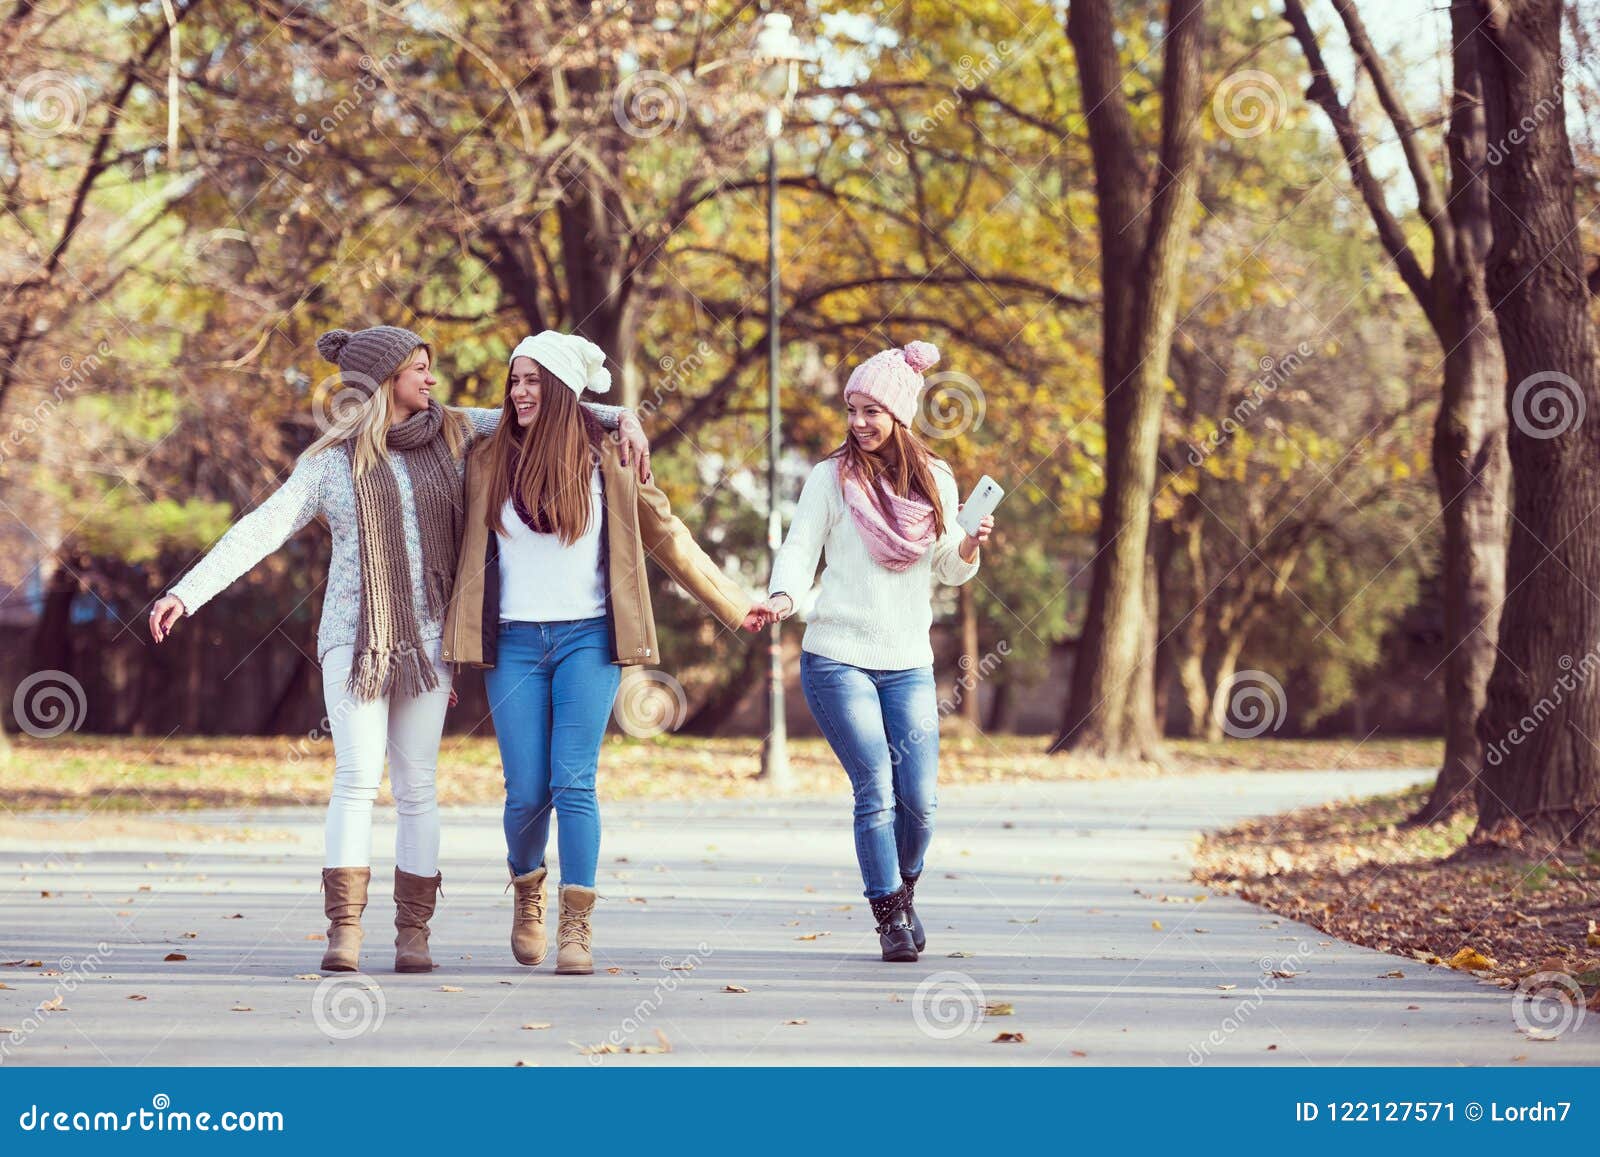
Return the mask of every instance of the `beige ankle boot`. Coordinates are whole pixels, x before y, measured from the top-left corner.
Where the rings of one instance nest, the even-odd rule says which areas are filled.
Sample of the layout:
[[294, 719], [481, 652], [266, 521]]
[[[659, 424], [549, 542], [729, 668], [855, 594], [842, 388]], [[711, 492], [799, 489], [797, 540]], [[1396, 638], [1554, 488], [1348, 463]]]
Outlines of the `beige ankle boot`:
[[596, 900], [596, 890], [592, 887], [563, 884], [560, 888], [560, 917], [558, 935], [558, 957], [556, 970], [558, 974], [593, 974], [590, 919]]
[[323, 971], [351, 972], [359, 970], [359, 951], [363, 938], [360, 919], [366, 905], [371, 872], [369, 867], [323, 868], [322, 877], [325, 914], [330, 922], [327, 937], [327, 946], [320, 965]]
[[544, 909], [547, 868], [543, 866], [521, 876], [511, 875], [511, 885], [515, 890], [511, 944], [516, 961], [525, 965], [539, 965], [549, 952]]
[[438, 892], [442, 883], [442, 874], [437, 873], [432, 877], [417, 876], [395, 868], [395, 894], [396, 906], [395, 925], [397, 929], [395, 971], [403, 973], [424, 973], [432, 971], [433, 965], [429, 951], [429, 922], [434, 914]]

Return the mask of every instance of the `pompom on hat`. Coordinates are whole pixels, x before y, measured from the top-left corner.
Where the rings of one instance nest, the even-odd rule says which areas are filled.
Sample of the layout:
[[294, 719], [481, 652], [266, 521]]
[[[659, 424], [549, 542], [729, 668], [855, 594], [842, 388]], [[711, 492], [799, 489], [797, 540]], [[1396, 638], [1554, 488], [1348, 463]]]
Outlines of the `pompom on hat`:
[[519, 357], [528, 357], [543, 367], [580, 397], [585, 390], [598, 394], [608, 393], [611, 386], [611, 374], [605, 367], [605, 354], [598, 345], [579, 336], [547, 330], [535, 335], [524, 337], [511, 352], [507, 365]]
[[852, 371], [843, 395], [847, 399], [853, 394], [864, 394], [881, 404], [903, 425], [909, 426], [915, 418], [922, 393], [925, 388], [924, 372], [938, 363], [940, 356], [937, 347], [930, 342], [914, 341], [904, 347], [886, 350], [872, 356]]
[[401, 327], [381, 325], [355, 331], [335, 329], [322, 334], [316, 343], [319, 354], [339, 367], [343, 386], [353, 387], [370, 396], [389, 378], [395, 374], [414, 350], [428, 347], [428, 343], [417, 334]]

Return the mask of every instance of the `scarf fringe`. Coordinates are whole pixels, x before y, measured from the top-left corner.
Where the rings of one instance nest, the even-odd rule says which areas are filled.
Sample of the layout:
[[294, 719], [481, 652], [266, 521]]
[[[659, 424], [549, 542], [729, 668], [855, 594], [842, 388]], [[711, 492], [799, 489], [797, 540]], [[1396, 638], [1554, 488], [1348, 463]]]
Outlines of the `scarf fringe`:
[[388, 652], [370, 648], [354, 656], [346, 687], [347, 691], [358, 700], [369, 701], [393, 694], [412, 696], [436, 689], [439, 684], [433, 665], [422, 652], [409, 648]]

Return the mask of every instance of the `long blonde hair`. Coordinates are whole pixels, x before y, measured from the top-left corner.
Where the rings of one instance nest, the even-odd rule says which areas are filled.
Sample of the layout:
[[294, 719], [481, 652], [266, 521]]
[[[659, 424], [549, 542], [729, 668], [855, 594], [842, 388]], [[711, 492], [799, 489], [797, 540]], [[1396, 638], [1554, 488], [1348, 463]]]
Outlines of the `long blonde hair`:
[[[343, 407], [332, 425], [300, 455], [297, 464], [332, 446], [354, 440], [353, 476], [358, 479], [388, 457], [387, 435], [394, 423], [394, 384], [401, 370], [396, 370], [377, 390], [356, 405]], [[443, 433], [451, 458], [458, 458], [466, 442], [467, 421], [464, 414], [454, 407], [445, 407]], [[425, 345], [412, 350], [401, 363], [402, 370], [419, 350], [432, 351]]]

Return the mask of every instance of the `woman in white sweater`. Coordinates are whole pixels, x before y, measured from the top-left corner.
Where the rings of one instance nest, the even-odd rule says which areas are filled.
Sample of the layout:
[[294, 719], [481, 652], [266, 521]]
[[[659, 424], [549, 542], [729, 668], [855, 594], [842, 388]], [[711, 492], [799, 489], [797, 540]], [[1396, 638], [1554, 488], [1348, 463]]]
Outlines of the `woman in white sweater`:
[[[435, 769], [452, 679], [440, 656], [442, 621], [455, 574], [462, 519], [462, 458], [469, 445], [499, 426], [500, 410], [449, 408], [433, 400], [432, 352], [420, 336], [401, 327], [378, 326], [352, 332], [340, 329], [321, 335], [316, 348], [340, 369], [341, 393], [356, 400], [302, 456], [285, 482], [250, 514], [239, 520], [150, 612], [150, 629], [157, 642], [316, 517], [328, 525], [333, 542], [317, 645], [335, 762], [325, 830], [324, 906], [329, 925], [322, 969], [356, 971], [370, 877], [372, 808], [387, 760], [398, 816], [395, 877], [396, 971], [431, 972], [428, 933], [441, 879]], [[616, 407], [596, 407], [601, 420], [642, 445], [644, 435], [630, 415]]]
[[926, 943], [913, 906], [914, 890], [931, 837], [936, 797], [939, 722], [930, 643], [932, 580], [960, 586], [978, 571], [980, 546], [990, 535], [993, 519], [986, 517], [970, 537], [956, 525], [959, 497], [952, 470], [923, 446], [910, 429], [924, 385], [923, 372], [938, 361], [938, 350], [927, 342], [875, 354], [852, 373], [844, 392], [849, 431], [843, 444], [812, 470], [774, 566], [765, 610], [770, 617], [787, 618], [810, 587], [820, 558], [825, 561], [820, 592], [810, 612], [802, 645], [801, 676], [806, 702], [853, 784], [855, 848], [885, 961], [915, 961]]

